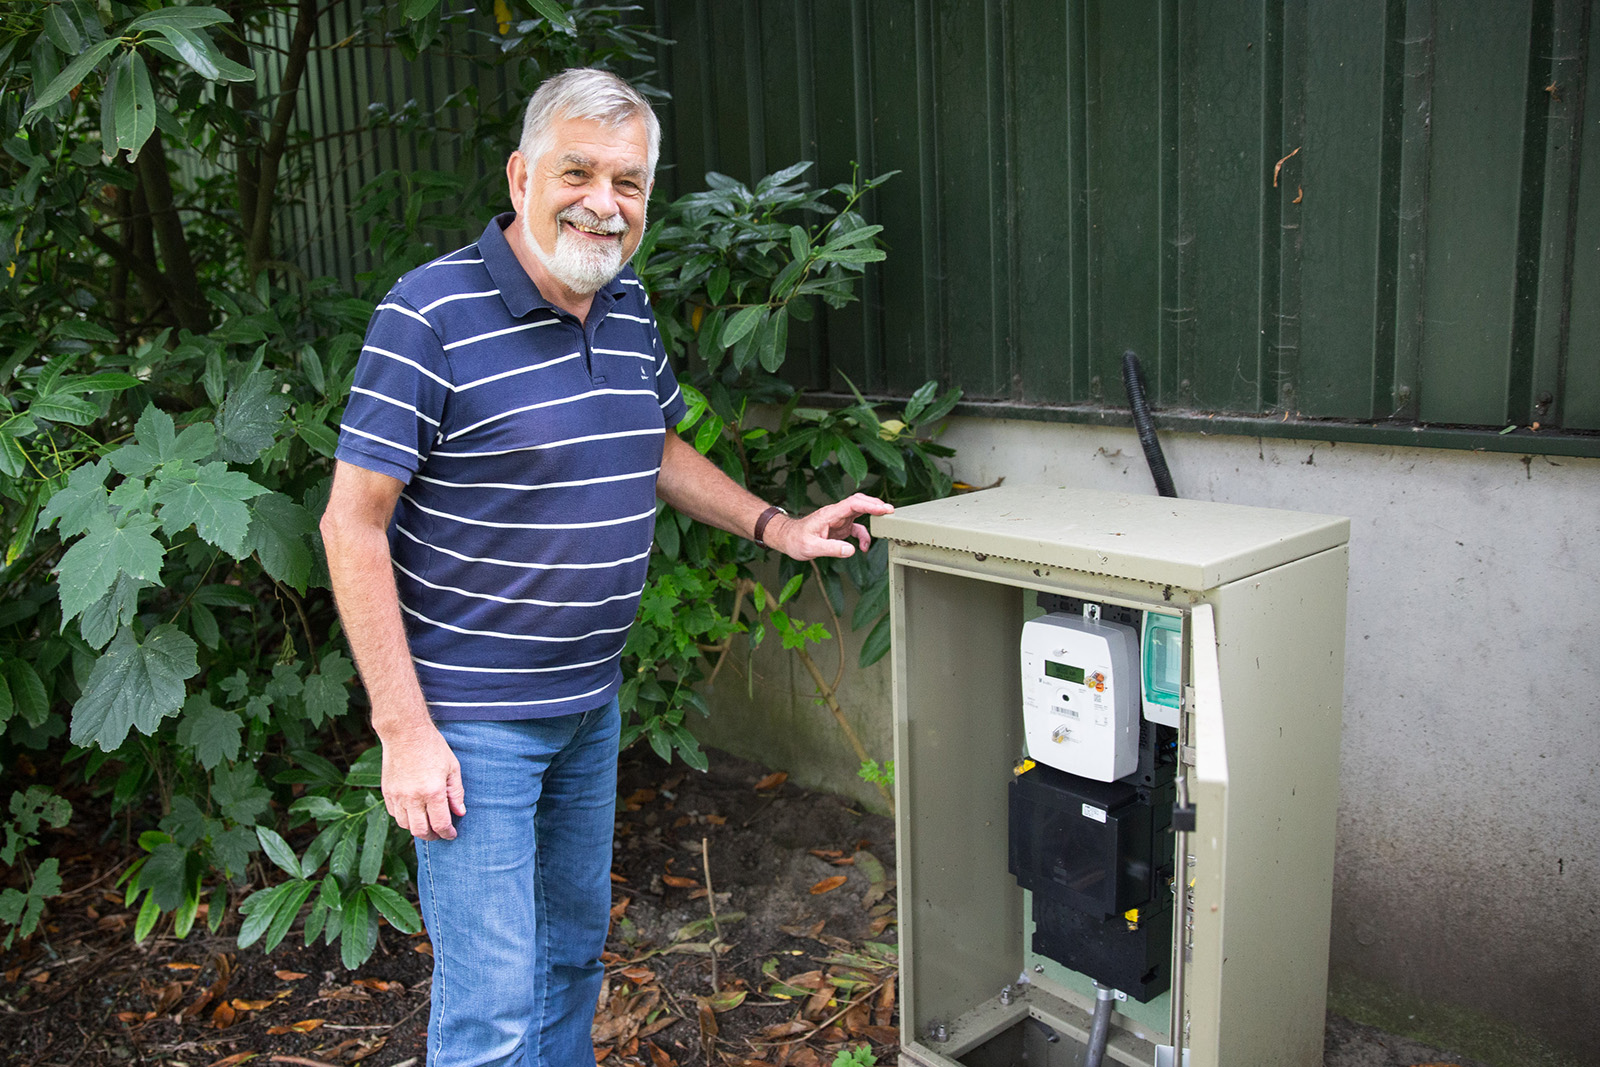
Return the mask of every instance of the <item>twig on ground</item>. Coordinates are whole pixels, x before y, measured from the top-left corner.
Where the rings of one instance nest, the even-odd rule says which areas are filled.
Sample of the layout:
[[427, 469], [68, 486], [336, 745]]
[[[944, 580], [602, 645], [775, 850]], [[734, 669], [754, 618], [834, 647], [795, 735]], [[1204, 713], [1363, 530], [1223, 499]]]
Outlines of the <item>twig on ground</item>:
[[713, 937], [710, 943], [711, 975], [711, 991], [713, 995], [720, 991], [717, 947], [721, 944], [721, 931], [716, 909], [715, 896], [709, 863], [709, 837], [702, 837], [702, 854], [708, 905], [712, 922]]

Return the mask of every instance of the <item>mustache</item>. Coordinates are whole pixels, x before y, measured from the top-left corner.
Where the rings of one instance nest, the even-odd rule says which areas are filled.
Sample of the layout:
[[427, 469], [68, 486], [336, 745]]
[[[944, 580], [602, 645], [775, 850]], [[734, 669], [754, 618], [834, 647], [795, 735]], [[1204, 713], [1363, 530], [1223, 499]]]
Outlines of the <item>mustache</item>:
[[560, 211], [557, 216], [557, 220], [574, 223], [599, 232], [611, 235], [619, 235], [628, 231], [628, 225], [620, 214], [607, 219], [602, 219], [596, 214], [580, 205], [574, 204]]

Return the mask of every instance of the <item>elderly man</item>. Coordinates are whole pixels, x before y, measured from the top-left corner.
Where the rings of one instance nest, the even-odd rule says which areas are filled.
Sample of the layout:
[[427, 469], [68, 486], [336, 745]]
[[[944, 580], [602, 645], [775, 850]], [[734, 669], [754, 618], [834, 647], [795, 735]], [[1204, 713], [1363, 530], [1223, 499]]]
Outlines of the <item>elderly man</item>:
[[420, 901], [435, 953], [427, 1059], [432, 1067], [479, 1064], [575, 1067], [593, 1063], [590, 1035], [607, 929], [622, 650], [645, 580], [657, 496], [691, 516], [802, 559], [849, 555], [869, 542], [859, 516], [890, 512], [889, 504], [861, 494], [793, 519], [742, 489], [672, 432], [685, 409], [640, 282], [626, 265], [642, 236], [659, 144], [659, 123], [644, 98], [619, 78], [597, 70], [570, 70], [545, 81], [528, 105], [521, 144], [506, 167], [513, 212], [492, 220], [476, 243], [409, 272], [380, 304], [370, 324], [342, 428], [334, 486], [322, 526], [337, 601], [383, 747], [382, 790], [389, 813], [415, 837]]

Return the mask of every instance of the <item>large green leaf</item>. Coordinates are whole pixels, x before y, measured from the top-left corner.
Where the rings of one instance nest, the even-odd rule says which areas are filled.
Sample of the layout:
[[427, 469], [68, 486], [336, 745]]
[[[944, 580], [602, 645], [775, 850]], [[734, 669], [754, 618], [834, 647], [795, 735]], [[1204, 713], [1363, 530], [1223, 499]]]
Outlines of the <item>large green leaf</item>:
[[182, 60], [203, 77], [209, 80], [218, 80], [221, 73], [216, 61], [217, 56], [208, 39], [203, 35], [187, 28], [168, 25], [156, 29], [176, 51]]
[[224, 817], [243, 826], [255, 826], [256, 817], [270, 810], [271, 792], [263, 785], [259, 774], [253, 765], [247, 761], [227, 767], [218, 768], [213, 775], [211, 792], [212, 798], [219, 804]]
[[152, 629], [142, 644], [135, 639], [130, 628], [123, 629], [96, 663], [72, 714], [71, 742], [84, 747], [96, 745], [109, 752], [119, 747], [132, 727], [150, 735], [163, 719], [179, 711], [184, 701], [184, 682], [198, 672], [196, 642], [169, 623]]
[[183, 719], [178, 726], [177, 739], [179, 743], [193, 748], [198, 762], [208, 771], [225, 760], [230, 762], [236, 759], [242, 746], [243, 721], [237, 713], [231, 710], [217, 708], [204, 692], [188, 698], [183, 710]]
[[243, 502], [267, 491], [242, 472], [229, 470], [223, 462], [212, 462], [197, 468], [184, 466], [176, 472], [163, 472], [153, 484], [154, 502], [159, 506], [162, 527], [171, 537], [192, 525], [203, 539], [236, 557], [244, 554], [246, 535], [250, 525], [250, 512]]
[[57, 2], [50, 4], [46, 10], [43, 21], [44, 31], [49, 40], [65, 55], [76, 55], [82, 51], [84, 42], [79, 30], [70, 17], [65, 4]]
[[313, 727], [320, 727], [323, 722], [342, 716], [348, 709], [349, 696], [348, 683], [355, 675], [354, 666], [339, 652], [330, 652], [322, 659], [319, 671], [306, 678], [303, 694], [307, 715]]
[[302, 873], [300, 863], [292, 848], [282, 836], [270, 828], [258, 825], [256, 832], [260, 844], [271, 860], [292, 877], [300, 877]]
[[367, 887], [356, 887], [345, 899], [342, 910], [341, 958], [346, 968], [353, 970], [363, 964], [371, 954], [375, 941], [375, 913], [369, 909]]
[[79, 631], [85, 642], [95, 649], [103, 648], [123, 626], [132, 623], [136, 615], [139, 592], [152, 584], [120, 573], [108, 592], [83, 611], [79, 620]]
[[315, 561], [307, 538], [317, 527], [312, 513], [278, 492], [258, 496], [251, 506], [251, 519], [244, 546], [246, 552], [252, 552], [259, 556], [262, 566], [270, 576], [304, 594]]
[[88, 73], [121, 42], [113, 38], [98, 43], [79, 56], [55, 77], [36, 98], [35, 102], [22, 117], [24, 123], [43, 110], [56, 104], [81, 83]]
[[49, 712], [47, 692], [39, 675], [32, 665], [26, 661], [13, 659], [5, 664], [4, 674], [13, 702], [13, 712], [29, 725], [35, 727], [43, 723]]
[[19, 478], [28, 468], [27, 455], [20, 443], [8, 427], [0, 426], [0, 473], [11, 478]]
[[28, 414], [42, 420], [71, 425], [88, 425], [100, 416], [99, 407], [93, 403], [67, 394], [54, 394], [49, 396], [37, 398], [29, 407]]
[[169, 841], [156, 846], [138, 874], [138, 888], [150, 890], [158, 908], [164, 911], [170, 911], [178, 907], [183, 901], [185, 876], [189, 851], [175, 842]]
[[88, 532], [67, 551], [59, 565], [58, 586], [64, 624], [109, 592], [119, 575], [126, 574], [136, 579], [153, 582], [157, 580], [165, 550], [154, 535], [157, 528], [155, 520], [145, 515], [128, 515], [120, 522], [106, 513], [92, 517]]
[[403, 934], [414, 934], [422, 929], [421, 918], [414, 906], [404, 897], [394, 890], [382, 884], [372, 884], [365, 887], [370, 902], [383, 917], [397, 930]]
[[277, 429], [289, 404], [289, 399], [276, 389], [274, 375], [265, 371], [257, 371], [246, 378], [242, 384], [230, 391], [217, 418], [217, 450], [223, 459], [236, 463], [252, 462], [274, 443]]
[[59, 534], [64, 538], [75, 536], [88, 530], [96, 517], [108, 517], [107, 492], [103, 485], [112, 471], [111, 465], [104, 459], [91, 464], [82, 464], [70, 473], [66, 487], [53, 494], [40, 514], [38, 524], [40, 529], [48, 528], [51, 523], [60, 520]]
[[148, 68], [142, 56], [131, 50], [122, 54], [115, 63], [118, 68], [127, 65], [127, 75], [118, 75], [119, 93], [116, 103], [116, 147], [128, 150], [130, 161], [134, 160], [155, 129], [156, 111], [152, 85]]
[[232, 17], [223, 11], [211, 6], [194, 5], [166, 7], [142, 14], [131, 20], [123, 29], [123, 33], [129, 35], [141, 30], [157, 30], [163, 27], [180, 27], [194, 29], [232, 21]]
[[109, 462], [119, 472], [129, 477], [145, 477], [159, 465], [181, 460], [197, 463], [207, 458], [217, 449], [215, 428], [210, 423], [196, 423], [177, 433], [174, 421], [170, 415], [149, 404], [135, 424], [135, 441], [120, 448], [108, 456]]
[[358, 871], [362, 883], [375, 883], [381, 871], [384, 855], [384, 849], [391, 821], [384, 804], [377, 804], [369, 812], [365, 821], [364, 834]]

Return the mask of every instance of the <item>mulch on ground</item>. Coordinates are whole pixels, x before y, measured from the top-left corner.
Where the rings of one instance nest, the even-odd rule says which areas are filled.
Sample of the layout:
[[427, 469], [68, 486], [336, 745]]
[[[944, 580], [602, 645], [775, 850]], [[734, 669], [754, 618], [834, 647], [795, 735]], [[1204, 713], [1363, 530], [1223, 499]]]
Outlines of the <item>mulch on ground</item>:
[[[614, 866], [613, 923], [594, 1035], [599, 1065], [673, 1067], [695, 1063], [808, 1067], [830, 1064], [842, 1048], [871, 1048], [880, 1064], [895, 1054], [897, 1021], [892, 821], [851, 808], [839, 798], [803, 791], [769, 770], [718, 752], [704, 775], [630, 753], [623, 757]], [[76, 820], [45, 843], [60, 858], [65, 892], [52, 902], [39, 932], [0, 956], [0, 1061], [31, 1067], [230, 1067], [241, 1063], [389, 1067], [419, 1067], [424, 1062], [431, 947], [425, 933], [408, 938], [385, 926], [373, 957], [356, 972], [345, 971], [333, 946], [305, 947], [297, 929], [270, 955], [235, 948], [236, 913], [211, 935], [202, 916], [187, 939], [174, 938], [165, 919], [141, 944], [132, 940], [134, 917], [114, 883], [135, 855], [123, 842], [145, 827], [94, 823], [95, 802], [74, 795]]]

